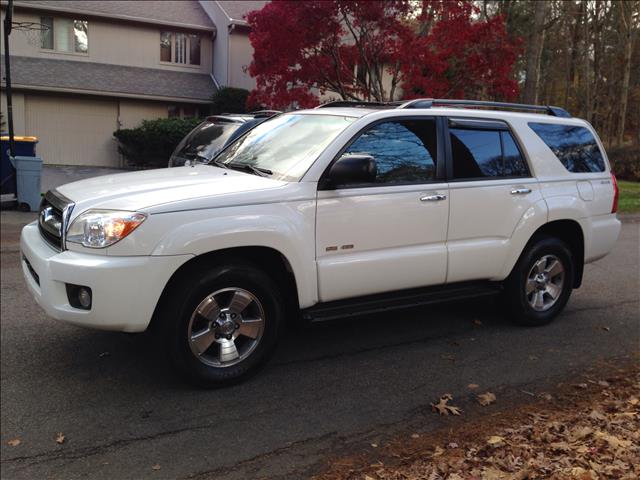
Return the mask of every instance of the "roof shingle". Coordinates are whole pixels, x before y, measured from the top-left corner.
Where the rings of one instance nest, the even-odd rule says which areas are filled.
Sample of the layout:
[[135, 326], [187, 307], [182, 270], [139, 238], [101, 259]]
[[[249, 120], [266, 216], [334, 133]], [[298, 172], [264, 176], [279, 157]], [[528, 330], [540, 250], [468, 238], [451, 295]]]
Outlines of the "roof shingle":
[[269, 1], [249, 1], [239, 0], [235, 1], [223, 0], [218, 0], [217, 3], [229, 18], [238, 21], [246, 22], [245, 15], [251, 11], [262, 9]]
[[64, 88], [91, 93], [102, 92], [112, 95], [122, 94], [129, 96], [167, 97], [202, 102], [209, 100], [216, 89], [210, 75], [204, 74], [183, 72], [77, 61], [45, 59], [34, 57], [11, 56], [11, 70], [12, 82], [15, 86]]
[[107, 17], [122, 18], [129, 17], [133, 20], [142, 21], [152, 21], [156, 23], [179, 24], [210, 29], [216, 29], [198, 1], [194, 0], [183, 1], [167, 0], [126, 1], [118, 0], [85, 1], [77, 0], [67, 0], [63, 2], [59, 0], [15, 0], [15, 7], [36, 8], [73, 12], [79, 14], [94, 14]]

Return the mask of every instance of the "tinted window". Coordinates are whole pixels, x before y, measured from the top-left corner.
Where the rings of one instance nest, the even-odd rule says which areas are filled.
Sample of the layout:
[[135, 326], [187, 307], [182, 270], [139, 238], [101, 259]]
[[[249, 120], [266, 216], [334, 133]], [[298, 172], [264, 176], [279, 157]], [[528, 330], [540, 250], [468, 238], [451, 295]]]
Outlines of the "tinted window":
[[540, 123], [528, 123], [529, 127], [538, 135], [553, 152], [567, 170], [577, 173], [586, 172], [601, 172], [605, 170], [605, 164], [603, 156], [592, 133], [586, 127]]
[[525, 162], [511, 135], [508, 131], [497, 130], [450, 128], [453, 163], [453, 172], [454, 178], [461, 179], [473, 178], [494, 177], [528, 176], [528, 170]]
[[494, 177], [501, 176], [502, 170], [502, 152], [499, 131], [466, 129], [450, 128], [452, 149], [454, 177], [459, 178]]
[[510, 132], [506, 131], [502, 131], [501, 134], [502, 138], [503, 154], [504, 159], [503, 168], [503, 176], [528, 176], [529, 174], [527, 166]]
[[436, 174], [437, 145], [435, 120], [431, 119], [379, 123], [365, 132], [346, 149], [345, 154], [369, 154], [376, 160], [378, 172], [375, 183], [391, 184], [396, 183], [418, 183], [433, 180]]

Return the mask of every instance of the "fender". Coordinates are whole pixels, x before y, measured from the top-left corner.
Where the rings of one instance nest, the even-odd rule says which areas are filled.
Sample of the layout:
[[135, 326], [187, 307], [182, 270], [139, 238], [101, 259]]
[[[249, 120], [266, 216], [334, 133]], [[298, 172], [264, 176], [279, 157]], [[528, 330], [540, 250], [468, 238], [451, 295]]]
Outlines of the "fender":
[[548, 207], [544, 198], [542, 198], [530, 206], [523, 214], [520, 220], [516, 226], [510, 238], [508, 251], [505, 257], [505, 261], [499, 276], [491, 280], [503, 280], [509, 275], [519, 258], [526, 245], [535, 232], [542, 226], [548, 222]]
[[297, 284], [299, 301], [302, 309], [317, 302], [317, 279], [315, 259], [315, 201], [301, 201], [297, 202], [206, 209], [188, 212], [188, 216], [183, 212], [166, 213], [161, 215], [175, 218], [166, 218], [176, 227], [168, 230], [152, 250], [152, 255], [179, 255], [188, 254], [196, 256], [228, 248], [249, 247], [267, 247], [277, 251], [283, 255], [291, 267]]

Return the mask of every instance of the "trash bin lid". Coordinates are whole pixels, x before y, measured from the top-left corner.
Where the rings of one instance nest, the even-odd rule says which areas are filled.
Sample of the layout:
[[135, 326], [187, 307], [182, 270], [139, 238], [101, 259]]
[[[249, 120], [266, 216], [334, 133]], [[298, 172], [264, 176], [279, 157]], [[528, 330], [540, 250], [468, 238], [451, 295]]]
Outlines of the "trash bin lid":
[[[33, 142], [38, 142], [38, 138], [34, 136], [14, 136], [14, 141]], [[1, 135], [0, 140], [5, 141], [9, 141], [9, 137], [8, 135], [6, 136], [2, 136]]]

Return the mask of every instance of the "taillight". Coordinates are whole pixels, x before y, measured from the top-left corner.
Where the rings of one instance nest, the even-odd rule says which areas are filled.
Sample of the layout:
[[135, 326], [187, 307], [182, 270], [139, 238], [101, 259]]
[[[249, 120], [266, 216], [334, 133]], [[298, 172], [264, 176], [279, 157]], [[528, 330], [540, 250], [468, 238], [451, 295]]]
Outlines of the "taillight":
[[614, 190], [614, 195], [612, 208], [611, 213], [616, 213], [618, 209], [619, 194], [619, 190], [615, 174], [612, 173], [612, 179]]

